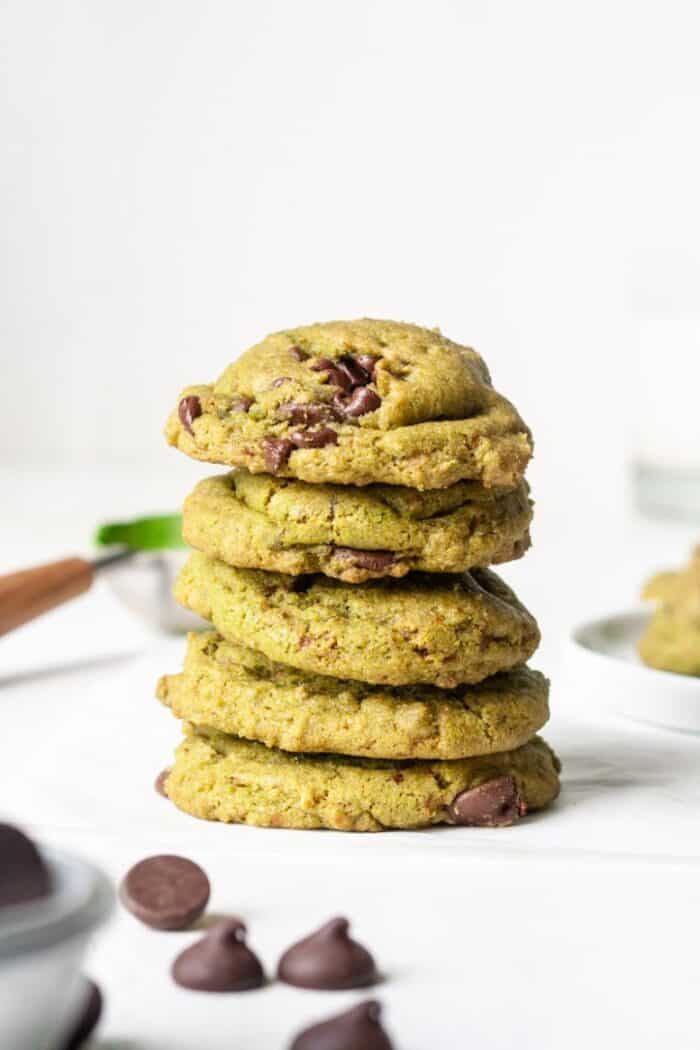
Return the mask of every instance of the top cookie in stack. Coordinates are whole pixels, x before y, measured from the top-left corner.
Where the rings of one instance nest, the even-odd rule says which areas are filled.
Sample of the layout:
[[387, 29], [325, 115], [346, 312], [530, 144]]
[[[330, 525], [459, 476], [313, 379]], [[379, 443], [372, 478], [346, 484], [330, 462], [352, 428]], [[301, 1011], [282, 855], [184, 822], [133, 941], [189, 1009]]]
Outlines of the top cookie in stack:
[[493, 390], [485, 364], [476, 352], [414, 325], [365, 320], [314, 325], [272, 335], [232, 364], [214, 385], [186, 388], [166, 427], [168, 441], [193, 457], [238, 468], [231, 473], [202, 481], [184, 504], [184, 536], [196, 550], [180, 576], [175, 594], [184, 605], [212, 621], [215, 631], [190, 641], [183, 674], [161, 678], [157, 694], [186, 724], [186, 735], [166, 784], [166, 792], [183, 810], [212, 819], [276, 826], [368, 830], [447, 823], [498, 826], [550, 801], [558, 792], [558, 761], [536, 732], [548, 718], [546, 679], [523, 666], [540, 641], [536, 622], [501, 579], [485, 567], [519, 557], [528, 549], [531, 506], [523, 475], [532, 452], [529, 432], [510, 403]]

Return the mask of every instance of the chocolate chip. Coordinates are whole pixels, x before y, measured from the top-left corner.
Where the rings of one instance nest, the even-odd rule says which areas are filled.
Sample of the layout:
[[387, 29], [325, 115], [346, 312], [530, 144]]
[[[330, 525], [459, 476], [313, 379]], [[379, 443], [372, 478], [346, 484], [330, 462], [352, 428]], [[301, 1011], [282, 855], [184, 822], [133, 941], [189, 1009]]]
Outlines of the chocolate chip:
[[381, 404], [381, 399], [377, 393], [368, 387], [358, 387], [348, 398], [336, 395], [333, 402], [336, 408], [347, 417], [358, 417], [376, 410]]
[[165, 784], [171, 771], [170, 768], [166, 768], [159, 773], [154, 782], [154, 788], [158, 794], [167, 797], [165, 789]]
[[215, 923], [205, 936], [183, 951], [175, 960], [172, 967], [172, 977], [178, 985], [190, 989], [211, 992], [231, 992], [248, 990], [260, 987], [264, 980], [264, 973], [258, 957], [245, 945], [246, 927], [240, 919], [232, 918]]
[[368, 375], [370, 381], [374, 379], [376, 366], [379, 359], [371, 355], [363, 354], [358, 354], [355, 358], [356, 361]]
[[301, 362], [308, 359], [310, 354], [297, 345], [295, 345], [289, 348], [290, 353], [297, 361]]
[[205, 872], [191, 860], [177, 855], [157, 855], [140, 861], [129, 870], [121, 883], [120, 898], [125, 907], [146, 925], [163, 930], [180, 930], [189, 927], [203, 912], [209, 900], [210, 884]]
[[265, 463], [268, 470], [274, 474], [286, 464], [292, 452], [294, 451], [295, 445], [291, 440], [284, 438], [265, 438], [262, 442], [262, 446]]
[[350, 938], [348, 919], [340, 917], [331, 920], [314, 933], [290, 947], [282, 956], [278, 965], [278, 976], [281, 981], [300, 987], [327, 990], [339, 990], [365, 986], [377, 980], [377, 972], [373, 958], [365, 948]]
[[325, 372], [328, 378], [329, 383], [339, 387], [348, 393], [353, 389], [353, 382], [347, 371], [339, 368], [336, 362], [326, 358], [320, 358], [310, 366], [314, 371]]
[[330, 420], [337, 420], [341, 419], [341, 414], [333, 405], [313, 402], [306, 403], [284, 402], [278, 406], [277, 416], [282, 419], [286, 419], [293, 424], [300, 424], [311, 425]]
[[498, 827], [511, 825], [527, 812], [527, 805], [521, 797], [514, 778], [508, 775], [502, 775], [472, 789], [467, 789], [456, 796], [448, 810], [451, 820], [456, 824], [468, 826]]
[[247, 413], [254, 402], [254, 398], [246, 396], [243, 396], [232, 402], [230, 406], [230, 412], [242, 412]]
[[270, 385], [270, 390], [281, 386], [290, 381], [291, 381], [291, 377], [282, 376], [274, 380]]
[[15, 826], [7, 824], [0, 824], [0, 907], [18, 905], [48, 896], [51, 892], [51, 879], [49, 871], [34, 843]]
[[380, 572], [395, 564], [396, 558], [393, 552], [382, 550], [364, 550], [347, 547], [336, 547], [333, 554], [342, 560], [350, 563], [354, 566], [372, 571]]
[[341, 356], [337, 361], [336, 368], [344, 373], [348, 378], [351, 390], [359, 386], [364, 386], [368, 384], [371, 377], [369, 372], [365, 370], [356, 358], [349, 354]]
[[295, 448], [320, 448], [331, 444], [335, 445], [338, 441], [338, 435], [336, 431], [329, 427], [323, 426], [316, 430], [305, 430], [293, 432], [289, 437]]
[[87, 1040], [96, 1027], [102, 1014], [103, 1004], [103, 997], [99, 987], [91, 980], [85, 979], [86, 987], [81, 1013], [68, 1034], [60, 1045], [59, 1050], [79, 1050]]
[[192, 395], [182, 398], [178, 407], [178, 416], [186, 431], [191, 435], [193, 434], [192, 425], [193, 421], [203, 414], [201, 404], [199, 397]]
[[381, 1006], [377, 1001], [368, 1000], [353, 1007], [349, 1010], [308, 1028], [297, 1035], [290, 1045], [290, 1050], [392, 1050], [392, 1044], [380, 1021]]

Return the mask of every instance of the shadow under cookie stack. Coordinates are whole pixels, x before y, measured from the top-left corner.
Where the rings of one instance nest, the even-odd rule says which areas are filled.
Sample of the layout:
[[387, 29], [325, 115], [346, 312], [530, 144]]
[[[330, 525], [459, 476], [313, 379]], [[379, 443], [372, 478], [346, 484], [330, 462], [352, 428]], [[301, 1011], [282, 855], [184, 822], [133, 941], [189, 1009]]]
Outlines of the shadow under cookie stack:
[[166, 427], [167, 441], [192, 457], [235, 469], [200, 482], [184, 504], [183, 532], [193, 552], [176, 585], [176, 599], [211, 623], [213, 630], [189, 635], [183, 673], [161, 678], [157, 695], [186, 726], [163, 790], [179, 808], [200, 818], [273, 827], [374, 831], [435, 825], [505, 826], [553, 801], [559, 791], [559, 761], [537, 732], [548, 719], [548, 681], [526, 665], [540, 641], [536, 621], [490, 566], [518, 558], [528, 549], [532, 509], [523, 475], [531, 455], [531, 435], [511, 404], [494, 390], [482, 357], [430, 330], [393, 322], [364, 320], [313, 325], [272, 335], [234, 362], [214, 385], [186, 388]]

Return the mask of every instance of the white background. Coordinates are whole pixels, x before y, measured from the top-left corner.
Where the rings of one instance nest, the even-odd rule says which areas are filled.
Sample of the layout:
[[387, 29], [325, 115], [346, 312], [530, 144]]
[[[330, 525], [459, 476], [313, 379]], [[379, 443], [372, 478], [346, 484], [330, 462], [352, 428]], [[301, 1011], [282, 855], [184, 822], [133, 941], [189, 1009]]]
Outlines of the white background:
[[[564, 759], [564, 791], [555, 810], [500, 836], [497, 832], [356, 837], [232, 829], [185, 820], [151, 792], [151, 778], [168, 759], [178, 728], [151, 698], [155, 676], [178, 667], [182, 643], [154, 641], [104, 586], [3, 641], [0, 653], [0, 806], [47, 841], [82, 850], [117, 877], [140, 855], [166, 848], [194, 854], [213, 875], [215, 911], [241, 911], [269, 968], [284, 945], [335, 911], [348, 911], [388, 971], [381, 991], [399, 1050], [452, 1050], [462, 1043], [491, 1049], [696, 1046], [699, 739], [607, 720], [616, 700], [602, 680], [594, 691], [566, 679], [560, 648], [572, 622], [630, 604], [651, 568], [682, 561], [694, 530], [636, 520], [629, 508], [626, 464], [636, 449], [691, 463], [699, 446], [700, 147], [700, 10], [694, 2], [366, 2], [151, 0], [0, 0], [2, 272], [0, 276], [2, 570], [86, 547], [96, 520], [175, 506], [206, 469], [165, 448], [160, 428], [182, 385], [215, 377], [233, 356], [272, 329], [333, 317], [385, 316], [434, 325], [483, 351], [500, 389], [513, 399], [536, 434], [537, 452], [531, 473], [537, 505], [534, 551], [504, 573], [540, 619], [544, 641], [535, 663], [553, 677], [551, 740]], [[112, 1050], [274, 1050], [303, 1023], [339, 1007], [348, 997], [294, 994], [278, 987], [234, 1002], [185, 997], [168, 981], [167, 964], [191, 933], [172, 940], [143, 931], [122, 912], [88, 961], [109, 1001], [99, 1047]]]
[[[161, 423], [182, 384], [212, 379], [242, 349], [275, 328], [335, 317], [385, 316], [432, 325], [484, 352], [500, 388], [515, 401], [539, 438], [533, 477], [557, 475], [557, 484], [620, 490], [629, 431], [638, 423], [639, 318], [697, 316], [700, 272], [698, 7], [695, 3], [594, 0], [590, 3], [378, 0], [278, 2], [7, 0], [2, 4], [3, 160], [0, 171], [3, 241], [1, 299], [3, 414], [0, 462], [151, 465], [161, 474], [184, 475], [160, 438]], [[700, 338], [679, 345], [674, 335], [646, 365], [644, 385], [685, 435], [700, 435], [677, 409], [679, 397], [691, 415], [700, 371]]]

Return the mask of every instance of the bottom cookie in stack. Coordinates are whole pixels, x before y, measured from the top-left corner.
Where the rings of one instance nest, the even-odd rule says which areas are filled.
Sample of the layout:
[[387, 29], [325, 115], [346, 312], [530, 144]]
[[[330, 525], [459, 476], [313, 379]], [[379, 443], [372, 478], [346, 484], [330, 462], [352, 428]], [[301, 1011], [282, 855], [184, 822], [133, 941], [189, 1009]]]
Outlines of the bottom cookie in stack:
[[449, 690], [428, 686], [379, 686], [306, 673], [272, 661], [211, 631], [190, 635], [184, 672], [159, 680], [158, 698], [186, 723], [186, 735], [164, 789], [178, 807], [201, 818], [265, 826], [366, 831], [427, 826], [440, 823], [503, 826], [548, 803], [558, 795], [558, 761], [547, 745], [534, 735], [548, 718], [548, 682], [540, 673], [523, 666], [496, 675], [479, 684]]

